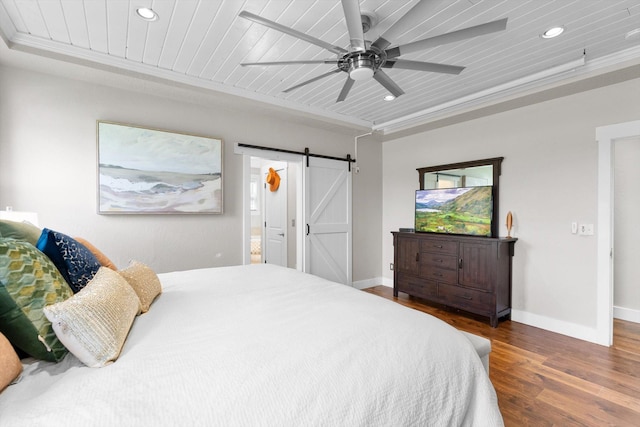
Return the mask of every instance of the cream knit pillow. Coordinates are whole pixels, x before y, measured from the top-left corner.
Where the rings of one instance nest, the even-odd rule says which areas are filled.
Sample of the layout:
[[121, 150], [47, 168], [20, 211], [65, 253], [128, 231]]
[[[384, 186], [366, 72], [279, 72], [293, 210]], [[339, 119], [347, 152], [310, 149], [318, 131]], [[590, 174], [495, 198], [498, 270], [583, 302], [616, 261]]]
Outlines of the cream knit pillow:
[[127, 268], [118, 271], [127, 281], [137, 294], [140, 300], [142, 313], [147, 312], [155, 298], [162, 292], [162, 287], [159, 279], [155, 272], [148, 266], [138, 261], [132, 260]]
[[67, 300], [45, 307], [44, 312], [46, 316], [51, 322], [56, 335], [66, 348], [88, 367], [102, 367], [116, 360], [120, 353], [133, 322], [140, 309], [140, 300], [124, 278], [114, 271], [106, 267], [101, 267], [91, 281], [79, 292]]

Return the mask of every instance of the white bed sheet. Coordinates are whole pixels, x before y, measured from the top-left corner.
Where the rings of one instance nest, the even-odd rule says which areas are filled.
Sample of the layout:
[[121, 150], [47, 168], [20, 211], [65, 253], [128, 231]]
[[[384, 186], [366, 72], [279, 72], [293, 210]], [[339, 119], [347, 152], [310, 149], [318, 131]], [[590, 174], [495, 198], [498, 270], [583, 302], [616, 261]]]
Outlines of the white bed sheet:
[[120, 357], [114, 364], [98, 369], [85, 367], [70, 354], [59, 364], [37, 361], [26, 363], [22, 380], [0, 394], [0, 426], [379, 426], [503, 426], [494, 389], [472, 345], [461, 333], [440, 320], [376, 296], [289, 269], [262, 264], [197, 270], [160, 274], [163, 291], [149, 312], [137, 318]]

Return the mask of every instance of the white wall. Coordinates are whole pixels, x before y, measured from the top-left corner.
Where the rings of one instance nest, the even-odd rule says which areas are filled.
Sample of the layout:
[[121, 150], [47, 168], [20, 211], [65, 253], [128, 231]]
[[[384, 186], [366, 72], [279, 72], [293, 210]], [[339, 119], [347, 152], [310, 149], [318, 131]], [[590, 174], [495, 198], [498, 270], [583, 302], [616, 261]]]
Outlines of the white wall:
[[[358, 138], [357, 166], [359, 172], [353, 175], [352, 213], [353, 217], [353, 224], [359, 228], [358, 232], [353, 232], [352, 250], [353, 254], [353, 276], [354, 286], [361, 289], [382, 284], [381, 270], [382, 256], [382, 242], [380, 234], [380, 225], [382, 221], [383, 204], [382, 191], [382, 144], [372, 136]], [[378, 248], [378, 253], [372, 253], [371, 248]], [[369, 275], [369, 271], [376, 271], [377, 275]], [[364, 189], [357, 192], [356, 189]]]
[[[240, 264], [242, 260], [242, 157], [233, 153], [233, 142], [240, 142], [299, 150], [309, 146], [312, 152], [342, 157], [349, 153], [353, 154], [353, 132], [342, 128], [316, 127], [250, 111], [234, 110], [221, 103], [207, 106], [165, 98], [138, 91], [119, 89], [17, 68], [0, 65], [0, 206], [13, 206], [14, 210], [38, 211], [41, 225], [74, 236], [83, 236], [100, 248], [120, 266], [124, 266], [131, 258], [147, 263], [159, 272], [202, 267]], [[224, 142], [224, 215], [96, 215], [96, 120], [105, 120], [222, 138]], [[370, 238], [371, 232], [379, 234], [380, 219], [375, 216], [359, 218], [354, 225], [354, 242], [366, 241], [366, 245], [353, 244], [358, 250], [354, 257], [354, 280], [365, 280], [380, 276], [381, 243]], [[354, 199], [363, 198], [362, 193], [366, 193], [367, 205], [380, 206], [381, 193], [370, 189], [380, 187], [380, 144], [360, 149], [363, 157], [360, 163], [363, 172], [375, 167], [366, 180], [354, 179]], [[157, 84], [140, 80], [138, 84], [148, 92]], [[173, 92], [182, 92], [181, 99], [191, 93], [175, 88]], [[85, 69], [79, 73], [92, 74], [93, 70]]]
[[[543, 325], [556, 324], [556, 331], [575, 336], [596, 326], [596, 237], [571, 235], [571, 221], [595, 224], [597, 219], [597, 146], [595, 139], [595, 127], [640, 119], [640, 78], [622, 83], [597, 89], [390, 141], [383, 143], [383, 267], [393, 261], [393, 247], [390, 231], [413, 225], [413, 192], [418, 186], [416, 168], [493, 157], [504, 157], [500, 187], [500, 236], [506, 235], [504, 220], [507, 211], [512, 211], [514, 216], [513, 236], [518, 238], [513, 263], [513, 300], [514, 314], [521, 321]], [[384, 268], [386, 284], [393, 275]]]

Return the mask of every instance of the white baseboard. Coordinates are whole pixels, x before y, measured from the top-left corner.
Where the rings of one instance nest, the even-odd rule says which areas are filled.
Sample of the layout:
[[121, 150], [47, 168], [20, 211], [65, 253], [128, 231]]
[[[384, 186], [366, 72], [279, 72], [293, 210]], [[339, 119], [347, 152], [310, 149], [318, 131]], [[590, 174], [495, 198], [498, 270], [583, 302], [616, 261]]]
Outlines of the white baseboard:
[[618, 319], [632, 322], [636, 323], [640, 323], [640, 310], [631, 309], [623, 307], [614, 306], [613, 309], [614, 310], [613, 314], [614, 318]]
[[[359, 289], [363, 289], [367, 288], [381, 285], [393, 287], [393, 279], [389, 279], [381, 277], [369, 279], [358, 281], [352, 282], [352, 287]], [[390, 280], [390, 285], [388, 284]]]
[[573, 323], [547, 317], [523, 311], [512, 309], [511, 319], [514, 321], [571, 337], [598, 344], [601, 344], [598, 339], [598, 333], [596, 328], [591, 328]]
[[357, 289], [363, 289], [371, 287], [380, 285], [382, 280], [382, 278], [373, 278], [369, 279], [352, 282], [352, 287], [356, 288]]
[[[582, 340], [598, 344], [603, 345], [600, 341], [596, 328], [591, 328], [586, 326], [560, 320], [520, 310], [512, 309], [511, 320], [535, 327]], [[355, 282], [353, 282], [353, 287], [359, 289], [381, 285], [391, 287], [393, 287], [393, 278], [381, 277]], [[614, 307], [614, 317], [624, 320], [640, 323], [640, 310], [635, 310], [618, 307]]]

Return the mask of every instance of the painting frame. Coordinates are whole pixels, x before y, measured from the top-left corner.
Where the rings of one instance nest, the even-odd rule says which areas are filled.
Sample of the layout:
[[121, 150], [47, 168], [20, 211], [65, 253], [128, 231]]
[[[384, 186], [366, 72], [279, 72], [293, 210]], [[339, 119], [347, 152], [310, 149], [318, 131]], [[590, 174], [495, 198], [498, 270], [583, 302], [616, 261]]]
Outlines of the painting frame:
[[102, 215], [135, 214], [223, 214], [223, 175], [224, 141], [220, 138], [109, 121], [96, 120], [97, 157], [97, 213]]

